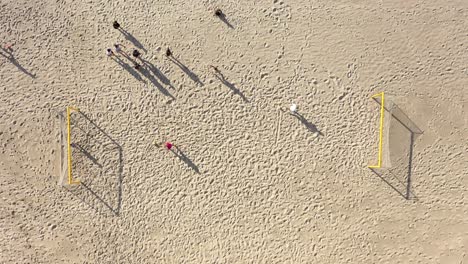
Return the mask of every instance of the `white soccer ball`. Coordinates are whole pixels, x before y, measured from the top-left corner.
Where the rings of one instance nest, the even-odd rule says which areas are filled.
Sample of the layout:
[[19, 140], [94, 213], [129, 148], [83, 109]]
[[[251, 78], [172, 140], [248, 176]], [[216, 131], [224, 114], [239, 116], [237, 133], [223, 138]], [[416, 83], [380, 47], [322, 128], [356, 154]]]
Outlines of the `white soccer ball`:
[[296, 113], [297, 111], [297, 105], [293, 103], [290, 107], [290, 111], [293, 113]]

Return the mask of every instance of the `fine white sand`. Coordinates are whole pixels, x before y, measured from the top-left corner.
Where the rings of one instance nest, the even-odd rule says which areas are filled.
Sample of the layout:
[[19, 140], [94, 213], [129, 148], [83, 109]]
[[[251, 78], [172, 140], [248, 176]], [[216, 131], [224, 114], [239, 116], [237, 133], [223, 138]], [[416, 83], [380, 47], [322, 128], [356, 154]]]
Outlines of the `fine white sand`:
[[[468, 140], [468, 0], [327, 1], [291, 0], [247, 1], [142, 1], [0, 0], [0, 44], [13, 43], [13, 52], [0, 51], [0, 263], [468, 263]], [[391, 169], [378, 175], [366, 168], [377, 161], [379, 106], [369, 97], [384, 90], [424, 133], [415, 138], [411, 158], [403, 152], [411, 149], [401, 127], [394, 126], [389, 131], [391, 152], [398, 158]], [[82, 181], [82, 185], [60, 186], [62, 124], [58, 116], [69, 105], [81, 110], [72, 114], [72, 161], [74, 177]], [[104, 51], [120, 42], [128, 54], [137, 47], [146, 62], [138, 72], [125, 56], [109, 58]], [[217, 7], [225, 12], [225, 22], [212, 15]], [[168, 152], [160, 143], [171, 141], [178, 147]], [[297, 103], [298, 116], [290, 115], [290, 104]], [[112, 21], [118, 20], [125, 32], [113, 29]], [[175, 59], [165, 57], [166, 47], [170, 47]]]

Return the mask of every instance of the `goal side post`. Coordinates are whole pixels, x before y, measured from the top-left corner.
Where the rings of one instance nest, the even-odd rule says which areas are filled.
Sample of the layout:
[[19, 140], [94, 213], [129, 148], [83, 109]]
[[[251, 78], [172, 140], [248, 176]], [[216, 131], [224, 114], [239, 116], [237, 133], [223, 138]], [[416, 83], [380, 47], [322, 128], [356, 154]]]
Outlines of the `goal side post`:
[[72, 185], [73, 184], [78, 184], [81, 182], [78, 180], [74, 180], [72, 174], [72, 159], [71, 138], [71, 112], [74, 111], [79, 111], [79, 109], [77, 108], [71, 107], [67, 107], [66, 111], [67, 119], [67, 157], [68, 177], [68, 184]]
[[380, 116], [379, 135], [379, 139], [378, 156], [378, 160], [377, 165], [372, 165], [367, 167], [372, 168], [381, 168], [382, 164], [382, 156], [383, 136], [384, 119], [385, 105], [385, 97], [384, 92], [381, 92], [381, 93], [373, 95], [371, 98], [377, 101], [380, 105]]

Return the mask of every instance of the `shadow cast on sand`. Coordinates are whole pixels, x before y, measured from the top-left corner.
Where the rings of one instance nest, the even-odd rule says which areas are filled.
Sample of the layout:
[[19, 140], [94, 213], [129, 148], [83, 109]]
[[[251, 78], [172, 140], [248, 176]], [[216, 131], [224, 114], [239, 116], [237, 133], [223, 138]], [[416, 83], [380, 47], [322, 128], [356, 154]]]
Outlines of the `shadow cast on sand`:
[[412, 190], [412, 176], [413, 158], [414, 142], [416, 133], [411, 133], [410, 138], [408, 154], [408, 160], [406, 165], [401, 168], [388, 168], [378, 169], [370, 167], [368, 168], [390, 187], [406, 200], [414, 199], [418, 201], [418, 198]]
[[123, 61], [120, 57], [116, 56], [112, 56], [112, 59], [116, 62], [123, 68], [128, 72], [136, 79], [139, 81], [143, 81], [142, 77], [141, 76], [136, 69], [127, 63]]
[[71, 146], [74, 148], [78, 149], [80, 151], [89, 159], [95, 164], [101, 168], [103, 167], [102, 164], [100, 164], [96, 158], [84, 148], [80, 145], [76, 143], [72, 143]]
[[172, 149], [171, 150], [177, 157], [185, 163], [198, 174], [200, 174], [199, 168], [189, 159], [179, 147], [175, 146], [174, 146], [176, 149], [176, 151]]
[[150, 62], [146, 60], [142, 59], [143, 64], [152, 72], [154, 76], [158, 78], [164, 85], [167, 85], [173, 89], [175, 89], [172, 85], [170, 80], [153, 64]]
[[[382, 180], [389, 186], [394, 190], [401, 196], [406, 199], [408, 199], [407, 196], [408, 195], [403, 194], [401, 191], [388, 181], [385, 178], [382, 173], [380, 173], [376, 170], [373, 168], [369, 168], [370, 170]], [[402, 183], [401, 180], [400, 183]]]
[[224, 75], [219, 72], [218, 71], [216, 75], [215, 73], [216, 78], [222, 82], [222, 84], [229, 88], [233, 93], [239, 95], [242, 99], [245, 102], [249, 102], [249, 101], [245, 96], [239, 89], [235, 87], [235, 85], [228, 81], [224, 76]]
[[6, 58], [7, 59], [15, 66], [21, 71], [27, 75], [34, 79], [36, 78], [36, 74], [33, 74], [27, 70], [17, 61], [12, 52], [7, 50], [3, 48], [1, 48], [7, 55], [6, 55], [1, 52], [0, 51], [0, 55]]
[[296, 112], [297, 113], [291, 114], [291, 115], [295, 116], [309, 131], [313, 133], [317, 133], [318, 135], [323, 136], [323, 133], [320, 131], [318, 129], [315, 124], [314, 124], [310, 122], [301, 114]]
[[80, 180], [82, 182], [72, 188], [65, 188], [70, 192], [99, 213], [104, 214], [110, 213], [115, 216], [119, 216], [121, 211], [122, 197], [123, 163], [123, 154], [122, 147], [111, 137], [98, 126], [92, 119], [79, 110], [76, 115], [72, 116], [71, 123], [72, 128], [80, 128], [75, 130], [74, 137], [77, 142], [72, 144], [73, 149], [78, 151], [72, 151], [72, 156], [74, 160], [74, 172]]
[[229, 28], [234, 29], [233, 25], [228, 21], [225, 14], [223, 13], [217, 17], [219, 18], [219, 19], [226, 24]]
[[[399, 179], [397, 175], [394, 173], [392, 169], [389, 169], [384, 172], [377, 170], [379, 169], [372, 168], [368, 168], [384, 182], [402, 197], [407, 200], [414, 199], [414, 200], [418, 200], [418, 198], [415, 193], [411, 190], [411, 173], [410, 171], [407, 175], [406, 182]], [[410, 170], [410, 166], [408, 166], [408, 170]]]
[[161, 85], [157, 79], [153, 76], [151, 72], [143, 67], [141, 69], [140, 67], [140, 72], [164, 95], [171, 98], [173, 100], [177, 99], [165, 88], [165, 87]]
[[120, 27], [118, 30], [125, 36], [125, 38], [131, 42], [132, 42], [133, 45], [139, 49], [143, 50], [146, 54], [147, 52], [147, 51], [141, 43], [130, 33], [124, 29]]
[[[402, 197], [407, 200], [413, 199], [418, 200], [418, 198], [412, 190], [412, 179], [414, 147], [415, 141], [418, 136], [423, 134], [423, 131], [398, 107], [395, 103], [392, 110], [388, 110], [391, 114], [391, 118], [396, 121], [395, 124], [396, 125], [409, 133], [409, 137], [403, 138], [398, 138], [394, 144], [398, 144], [400, 146], [404, 146], [408, 147], [407, 151], [403, 151], [403, 155], [401, 159], [392, 159], [393, 166], [389, 168], [375, 168], [369, 167], [369, 169]], [[399, 157], [396, 152], [394, 156]], [[390, 156], [390, 153], [386, 154]]]
[[169, 59], [175, 64], [196, 83], [201, 86], [205, 85], [203, 83], [198, 76], [182, 63], [179, 60], [172, 56], [170, 56]]
[[[112, 59], [116, 62], [138, 80], [144, 82], [144, 81], [141, 75], [146, 78], [164, 95], [170, 97], [173, 101], [175, 98], [166, 88], [162, 86], [159, 82], [153, 75], [156, 70], [158, 73], [158, 77], [169, 84], [172, 89], [173, 87], [168, 79], [161, 73], [159, 71], [154, 65], [146, 61], [142, 60], [145, 66], [149, 67], [150, 70], [145, 69], [145, 67], [141, 67], [138, 71], [132, 66], [127, 63], [117, 56], [112, 56]], [[136, 60], [132, 59], [131, 57], [124, 53], [121, 54], [131, 62], [131, 63], [135, 64]]]

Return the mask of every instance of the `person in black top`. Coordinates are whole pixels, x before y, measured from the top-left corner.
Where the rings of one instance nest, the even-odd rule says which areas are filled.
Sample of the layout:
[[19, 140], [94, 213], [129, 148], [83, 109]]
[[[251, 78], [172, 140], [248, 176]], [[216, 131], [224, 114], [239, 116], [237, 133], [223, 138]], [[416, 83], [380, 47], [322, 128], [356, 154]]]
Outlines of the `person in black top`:
[[119, 29], [120, 28], [120, 24], [116, 21], [114, 21], [113, 24], [114, 29]]
[[138, 58], [140, 54], [140, 52], [139, 51], [135, 49], [132, 54], [135, 58]]
[[172, 55], [172, 52], [168, 47], [166, 51], [166, 56], [169, 57], [173, 56]]
[[109, 48], [107, 49], [106, 50], [106, 54], [107, 56], [111, 56], [114, 55], [113, 51]]
[[219, 17], [221, 17], [223, 14], [221, 10], [220, 9], [216, 9], [215, 11], [215, 15]]

